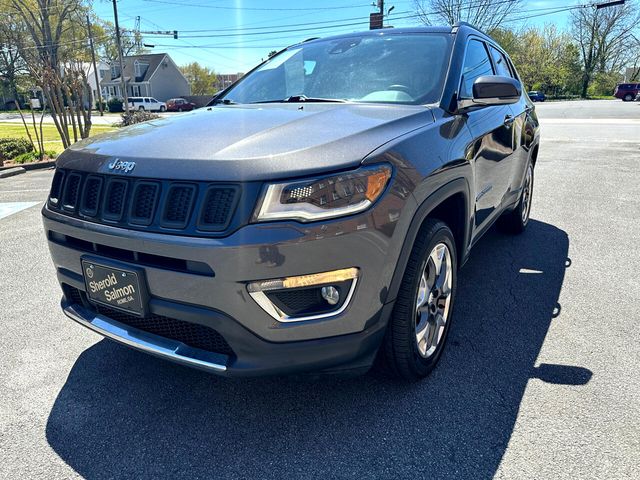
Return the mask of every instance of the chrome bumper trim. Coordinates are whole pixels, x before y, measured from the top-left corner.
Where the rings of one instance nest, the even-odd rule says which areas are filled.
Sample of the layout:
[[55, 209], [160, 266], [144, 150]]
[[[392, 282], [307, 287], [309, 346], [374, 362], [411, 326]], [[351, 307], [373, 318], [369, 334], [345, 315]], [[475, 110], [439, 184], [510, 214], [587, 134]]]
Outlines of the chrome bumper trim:
[[77, 304], [63, 306], [63, 312], [70, 318], [80, 324], [106, 337], [136, 349], [185, 365], [219, 373], [227, 370], [227, 366], [218, 362], [223, 355], [192, 348], [180, 342], [148, 333], [126, 325], [104, 316], [90, 311]]

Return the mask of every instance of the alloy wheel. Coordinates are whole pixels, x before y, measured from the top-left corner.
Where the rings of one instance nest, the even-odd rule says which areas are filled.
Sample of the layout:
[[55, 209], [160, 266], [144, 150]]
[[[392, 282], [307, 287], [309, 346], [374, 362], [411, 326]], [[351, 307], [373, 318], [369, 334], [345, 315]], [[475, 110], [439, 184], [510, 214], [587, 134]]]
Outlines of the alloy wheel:
[[527, 170], [527, 175], [526, 177], [522, 195], [522, 223], [526, 224], [529, 218], [531, 206], [531, 199], [533, 183], [533, 170], [530, 165]]
[[415, 334], [418, 351], [422, 357], [427, 358], [435, 353], [443, 338], [446, 325], [449, 316], [452, 288], [452, 264], [451, 253], [448, 246], [444, 243], [438, 243], [432, 250], [425, 263], [418, 288], [416, 300], [416, 320]]

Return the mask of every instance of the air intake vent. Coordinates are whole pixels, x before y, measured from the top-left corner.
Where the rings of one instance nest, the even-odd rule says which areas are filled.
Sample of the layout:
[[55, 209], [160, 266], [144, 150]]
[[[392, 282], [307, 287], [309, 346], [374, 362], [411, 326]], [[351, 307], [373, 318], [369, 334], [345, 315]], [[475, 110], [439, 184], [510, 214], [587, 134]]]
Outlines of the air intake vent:
[[184, 228], [189, 219], [194, 196], [196, 190], [195, 186], [186, 184], [180, 184], [171, 186], [166, 199], [162, 225], [172, 228]]
[[47, 206], [58, 214], [79, 218], [90, 222], [121, 226], [129, 229], [168, 234], [175, 234], [178, 229], [181, 235], [200, 237], [218, 237], [247, 223], [261, 187], [260, 183], [248, 183], [245, 191], [239, 184], [135, 178], [131, 176], [113, 175], [58, 169], [54, 175]]
[[238, 191], [236, 187], [231, 186], [227, 187], [212, 187], [208, 189], [202, 207], [198, 227], [203, 230], [220, 231], [226, 228], [235, 208], [237, 203]]
[[56, 170], [52, 183], [49, 200], [49, 204], [54, 207], [60, 207], [60, 201], [63, 189], [62, 188], [64, 180], [65, 175], [64, 171]]
[[103, 213], [103, 217], [108, 220], [118, 221], [122, 218], [126, 199], [127, 185], [126, 180], [112, 179], [107, 186]]
[[81, 204], [80, 212], [84, 215], [92, 217], [96, 216], [98, 212], [98, 208], [102, 189], [102, 178], [95, 176], [88, 176], [85, 183]]
[[76, 173], [70, 173], [67, 177], [64, 189], [62, 206], [66, 210], [75, 211], [77, 206], [80, 189], [82, 178], [80, 174]]
[[150, 182], [139, 182], [135, 187], [131, 209], [130, 220], [133, 223], [144, 225], [148, 225], [152, 222], [155, 210], [159, 189], [159, 184]]

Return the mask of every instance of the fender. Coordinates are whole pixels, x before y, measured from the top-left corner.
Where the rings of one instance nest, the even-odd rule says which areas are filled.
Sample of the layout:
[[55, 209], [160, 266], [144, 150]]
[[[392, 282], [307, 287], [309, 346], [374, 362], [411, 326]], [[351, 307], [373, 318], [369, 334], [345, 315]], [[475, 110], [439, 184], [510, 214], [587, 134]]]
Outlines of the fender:
[[463, 235], [459, 245], [457, 245], [461, 251], [456, 252], [459, 259], [459, 266], [463, 265], [467, 258], [470, 233], [470, 220], [469, 205], [470, 191], [468, 181], [464, 178], [457, 178], [439, 188], [430, 195], [420, 204], [415, 213], [408, 229], [386, 297], [384, 304], [395, 301], [415, 240], [424, 221], [434, 209], [440, 205], [446, 200], [456, 194], [462, 193], [465, 199], [464, 206], [464, 220]]

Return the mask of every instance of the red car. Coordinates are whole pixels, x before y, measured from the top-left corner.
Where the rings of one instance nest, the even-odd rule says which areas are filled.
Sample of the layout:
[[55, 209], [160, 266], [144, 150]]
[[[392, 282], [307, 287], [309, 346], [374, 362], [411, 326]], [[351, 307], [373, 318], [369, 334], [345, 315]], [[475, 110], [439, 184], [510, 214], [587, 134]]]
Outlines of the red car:
[[614, 92], [614, 96], [625, 101], [633, 101], [640, 92], [640, 83], [622, 83], [617, 85]]
[[182, 98], [175, 98], [169, 99], [166, 103], [166, 110], [171, 112], [171, 111], [175, 112], [190, 111], [197, 107], [196, 105]]

